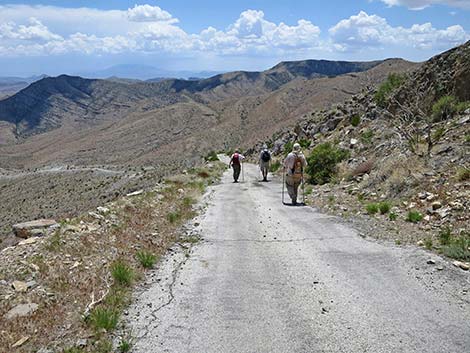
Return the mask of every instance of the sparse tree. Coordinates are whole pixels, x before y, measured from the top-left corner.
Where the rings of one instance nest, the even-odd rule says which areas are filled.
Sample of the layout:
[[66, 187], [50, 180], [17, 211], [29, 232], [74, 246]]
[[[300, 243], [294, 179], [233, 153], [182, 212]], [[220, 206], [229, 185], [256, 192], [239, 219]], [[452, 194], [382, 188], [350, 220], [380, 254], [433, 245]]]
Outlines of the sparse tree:
[[409, 149], [412, 153], [422, 157], [419, 148], [423, 136], [426, 144], [426, 152], [425, 157], [430, 158], [433, 147], [440, 141], [447, 131], [444, 127], [438, 127], [431, 113], [431, 109], [434, 95], [432, 92], [432, 86], [428, 80], [419, 85], [413, 85], [407, 95], [410, 98], [405, 102], [400, 102], [395, 95], [390, 98], [390, 104], [396, 108], [393, 113], [387, 108], [386, 113], [394, 123], [396, 131], [400, 138], [406, 141]]

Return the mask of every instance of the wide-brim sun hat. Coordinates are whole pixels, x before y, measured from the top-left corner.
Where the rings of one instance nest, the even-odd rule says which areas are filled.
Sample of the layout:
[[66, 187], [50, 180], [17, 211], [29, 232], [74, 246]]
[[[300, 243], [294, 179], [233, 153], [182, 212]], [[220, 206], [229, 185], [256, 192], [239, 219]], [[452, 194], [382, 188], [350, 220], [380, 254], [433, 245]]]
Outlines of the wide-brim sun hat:
[[293, 146], [293, 151], [298, 152], [300, 151], [301, 147], [299, 143], [295, 143]]

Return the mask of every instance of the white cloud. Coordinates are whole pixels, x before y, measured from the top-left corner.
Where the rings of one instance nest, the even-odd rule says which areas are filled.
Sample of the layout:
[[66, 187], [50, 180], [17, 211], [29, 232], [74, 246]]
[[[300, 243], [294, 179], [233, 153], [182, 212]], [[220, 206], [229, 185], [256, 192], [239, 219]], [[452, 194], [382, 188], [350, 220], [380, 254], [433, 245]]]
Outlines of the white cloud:
[[404, 6], [414, 10], [421, 10], [427, 7], [434, 5], [447, 5], [453, 7], [461, 8], [466, 9], [470, 9], [470, 0], [379, 0], [390, 6]]
[[201, 58], [206, 56], [221, 57], [255, 57], [278, 58], [325, 57], [329, 54], [367, 52], [371, 56], [369, 49], [374, 48], [383, 52], [385, 48], [412, 48], [414, 53], [425, 51], [436, 52], [462, 43], [470, 37], [460, 25], [438, 30], [429, 23], [417, 24], [407, 28], [390, 26], [385, 18], [363, 12], [339, 22], [322, 37], [320, 28], [308, 20], [302, 19], [291, 25], [268, 21], [263, 11], [249, 10], [242, 12], [236, 21], [224, 29], [209, 27], [199, 33], [188, 33], [179, 26], [177, 19], [157, 6], [137, 5], [125, 11], [117, 10], [102, 10], [86, 8], [64, 8], [49, 6], [5, 5], [0, 7], [0, 56], [5, 57], [61, 55], [72, 53], [81, 53], [87, 55], [122, 54], [156, 54], [160, 56]]
[[28, 25], [17, 25], [13, 22], [8, 22], [0, 25], [0, 39], [7, 40], [18, 40], [22, 41], [27, 40], [33, 41], [35, 40], [39, 41], [62, 40], [63, 38], [59, 35], [53, 33], [44, 25], [37, 19], [33, 17], [28, 19]]
[[385, 19], [376, 15], [369, 15], [362, 10], [358, 15], [352, 16], [348, 19], [342, 20], [328, 31], [332, 40], [340, 49], [350, 51], [382, 47], [393, 45], [405, 47], [410, 47], [418, 49], [446, 49], [463, 43], [470, 38], [470, 37], [460, 25], [454, 25], [442, 30], [434, 28], [431, 23], [420, 24], [416, 24], [409, 28], [390, 26]]
[[146, 4], [144, 5], [135, 5], [133, 9], [129, 8], [127, 12], [128, 20], [136, 22], [155, 22], [164, 21], [173, 23], [177, 23], [179, 21], [175, 18], [168, 12], [163, 10], [157, 6], [153, 6]]

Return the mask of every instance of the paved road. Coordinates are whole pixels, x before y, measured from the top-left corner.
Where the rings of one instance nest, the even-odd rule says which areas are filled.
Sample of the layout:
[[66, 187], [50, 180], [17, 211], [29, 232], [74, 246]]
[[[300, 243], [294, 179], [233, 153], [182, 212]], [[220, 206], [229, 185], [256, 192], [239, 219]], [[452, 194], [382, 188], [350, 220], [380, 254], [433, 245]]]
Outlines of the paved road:
[[[453, 267], [450, 263], [421, 250], [366, 240], [338, 219], [321, 214], [309, 207], [285, 207], [280, 202], [280, 182], [258, 183], [257, 167], [248, 165], [245, 172], [245, 183], [233, 184], [227, 172], [221, 184], [214, 187], [207, 210], [197, 221], [201, 224], [196, 228], [204, 240], [193, 248], [188, 258], [181, 248], [176, 247], [159, 269], [149, 277], [147, 284], [136, 295], [136, 302], [129, 312], [128, 319], [136, 339], [133, 352], [195, 352], [199, 353], [312, 352], [470, 352], [470, 292], [470, 275]], [[427, 265], [428, 258], [436, 259], [437, 265]], [[437, 266], [443, 266], [444, 270], [438, 271]]]

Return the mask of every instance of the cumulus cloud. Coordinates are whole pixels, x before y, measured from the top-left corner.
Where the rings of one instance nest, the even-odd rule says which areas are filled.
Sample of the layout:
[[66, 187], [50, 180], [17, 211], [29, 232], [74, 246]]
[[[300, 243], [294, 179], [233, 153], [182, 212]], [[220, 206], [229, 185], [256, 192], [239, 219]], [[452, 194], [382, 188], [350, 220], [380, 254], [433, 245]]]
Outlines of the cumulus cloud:
[[363, 12], [339, 22], [323, 36], [319, 27], [307, 20], [301, 19], [294, 24], [276, 23], [268, 20], [263, 11], [249, 10], [243, 11], [235, 22], [224, 29], [208, 27], [199, 33], [187, 33], [178, 24], [178, 20], [169, 13], [156, 6], [144, 5], [137, 5], [125, 11], [117, 10], [101, 10], [86, 8], [64, 8], [49, 6], [10, 5], [0, 6], [0, 55], [4, 57], [60, 55], [71, 53], [81, 53], [87, 55], [120, 54], [132, 54], [137, 53], [192, 57], [207, 56], [290, 57], [326, 56], [327, 53], [348, 52], [359, 52], [372, 48], [377, 49], [394, 46], [412, 48], [416, 51], [448, 49], [469, 39], [468, 35], [462, 27], [458, 25], [439, 30], [429, 23], [417, 24], [407, 28], [390, 26], [385, 18]]
[[178, 23], [178, 20], [174, 18], [169, 12], [163, 10], [157, 6], [153, 6], [146, 4], [144, 5], [135, 5], [133, 9], [129, 8], [127, 12], [128, 20], [136, 22], [157, 22], [162, 21], [174, 23]]
[[393, 45], [423, 49], [446, 49], [461, 44], [470, 38], [461, 25], [457, 25], [451, 26], [445, 29], [437, 29], [433, 27], [431, 23], [420, 24], [416, 24], [409, 28], [399, 27], [393, 27], [389, 25], [386, 19], [376, 15], [369, 15], [362, 10], [358, 15], [355, 15], [341, 21], [328, 31], [332, 40], [341, 50], [356, 50]]
[[379, 0], [390, 6], [404, 6], [414, 10], [421, 10], [432, 5], [440, 4], [441, 5], [446, 5], [459, 8], [470, 9], [470, 0]]

